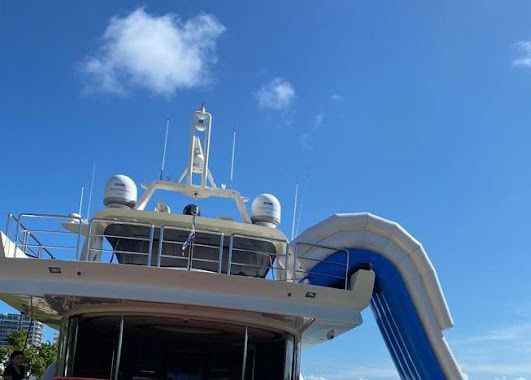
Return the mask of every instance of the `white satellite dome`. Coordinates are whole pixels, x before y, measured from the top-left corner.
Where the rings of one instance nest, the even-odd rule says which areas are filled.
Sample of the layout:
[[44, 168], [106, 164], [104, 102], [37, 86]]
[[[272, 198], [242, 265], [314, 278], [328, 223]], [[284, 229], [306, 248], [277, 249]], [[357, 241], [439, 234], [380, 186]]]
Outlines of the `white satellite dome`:
[[107, 182], [105, 186], [104, 197], [103, 203], [106, 207], [115, 208], [120, 208], [127, 207], [132, 208], [136, 205], [137, 199], [137, 188], [135, 182], [129, 177], [123, 174], [119, 174], [111, 177]]
[[281, 218], [281, 205], [278, 199], [274, 196], [270, 194], [261, 194], [253, 200], [251, 211], [251, 221], [255, 224], [275, 228], [280, 224]]

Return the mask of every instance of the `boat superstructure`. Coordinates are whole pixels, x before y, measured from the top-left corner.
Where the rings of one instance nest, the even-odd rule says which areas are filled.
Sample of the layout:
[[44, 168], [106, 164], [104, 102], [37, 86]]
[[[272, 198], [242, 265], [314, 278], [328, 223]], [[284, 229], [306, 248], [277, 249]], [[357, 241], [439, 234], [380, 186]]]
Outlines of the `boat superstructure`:
[[[422, 246], [397, 224], [368, 214], [338, 214], [308, 229], [291, 242], [276, 227], [280, 221], [280, 205], [274, 196], [265, 193], [254, 200], [250, 216], [245, 205], [247, 199], [233, 189], [217, 185], [209, 168], [209, 154], [212, 117], [203, 107], [192, 115], [188, 163], [177, 182], [160, 179], [144, 186], [144, 192], [138, 200], [136, 186], [126, 175], [114, 176], [107, 182], [103, 209], [87, 220], [77, 214], [65, 215], [25, 213], [9, 216], [0, 251], [0, 297], [10, 305], [61, 331], [56, 376], [111, 379], [298, 379], [300, 374], [300, 353], [302, 348], [329, 340], [362, 324], [361, 311], [371, 305], [401, 377], [405, 379], [461, 379], [462, 375], [442, 334], [452, 322], [437, 276]], [[193, 201], [208, 198], [232, 199], [240, 217], [240, 221], [202, 216], [196, 204], [188, 204], [182, 213], [172, 212], [167, 204], [159, 201], [153, 211], [146, 210], [154, 194], [161, 190], [184, 195]]]

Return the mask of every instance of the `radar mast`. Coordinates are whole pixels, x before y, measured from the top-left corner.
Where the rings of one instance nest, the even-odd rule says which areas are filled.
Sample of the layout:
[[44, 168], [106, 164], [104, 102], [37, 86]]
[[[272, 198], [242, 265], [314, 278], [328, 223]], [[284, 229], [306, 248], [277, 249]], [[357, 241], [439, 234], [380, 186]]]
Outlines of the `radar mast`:
[[[209, 155], [212, 119], [212, 115], [206, 111], [204, 102], [200, 109], [194, 112], [191, 124], [189, 146], [189, 161], [178, 180], [178, 183], [185, 181], [186, 185], [191, 185], [200, 186], [204, 188], [217, 188], [211, 172], [208, 166], [209, 162]], [[196, 183], [194, 180], [194, 174], [200, 174], [200, 182]]]

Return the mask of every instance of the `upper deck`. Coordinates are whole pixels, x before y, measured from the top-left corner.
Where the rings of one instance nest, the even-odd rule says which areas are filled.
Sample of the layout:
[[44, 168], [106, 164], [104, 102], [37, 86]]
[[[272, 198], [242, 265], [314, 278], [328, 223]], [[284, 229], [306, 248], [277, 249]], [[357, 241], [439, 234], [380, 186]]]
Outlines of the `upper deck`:
[[362, 323], [359, 312], [369, 304], [374, 278], [371, 271], [362, 271], [352, 276], [348, 271], [348, 254], [343, 262], [324, 259], [319, 260], [345, 268], [344, 275], [337, 278], [344, 286], [340, 289], [306, 284], [304, 280], [307, 275], [297, 263], [297, 246], [291, 245], [280, 231], [260, 226], [217, 219], [197, 217], [192, 229], [191, 216], [125, 209], [107, 209], [97, 213], [88, 223], [77, 216], [31, 214], [9, 215], [0, 253], [0, 286], [3, 299], [19, 310], [33, 313], [37, 319], [57, 327], [62, 316], [93, 302], [114, 304], [118, 300], [157, 304], [182, 305], [271, 316], [271, 321], [286, 316], [298, 319], [297, 325], [306, 333], [305, 344], [313, 344], [325, 339], [328, 332], [333, 329], [335, 336]]

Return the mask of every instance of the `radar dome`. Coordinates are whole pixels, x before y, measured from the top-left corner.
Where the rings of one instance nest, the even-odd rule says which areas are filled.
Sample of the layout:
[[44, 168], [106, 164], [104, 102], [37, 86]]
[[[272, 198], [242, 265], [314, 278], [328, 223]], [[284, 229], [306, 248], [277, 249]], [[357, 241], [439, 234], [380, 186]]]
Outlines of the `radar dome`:
[[110, 178], [105, 185], [104, 198], [103, 202], [106, 207], [115, 208], [120, 208], [127, 207], [132, 208], [136, 205], [137, 199], [137, 188], [133, 180], [129, 177], [125, 175], [119, 174], [120, 175], [115, 175]]
[[281, 216], [281, 207], [280, 203], [276, 197], [270, 194], [262, 194], [255, 198], [252, 204], [251, 211], [251, 221], [255, 224], [275, 228], [280, 224]]

